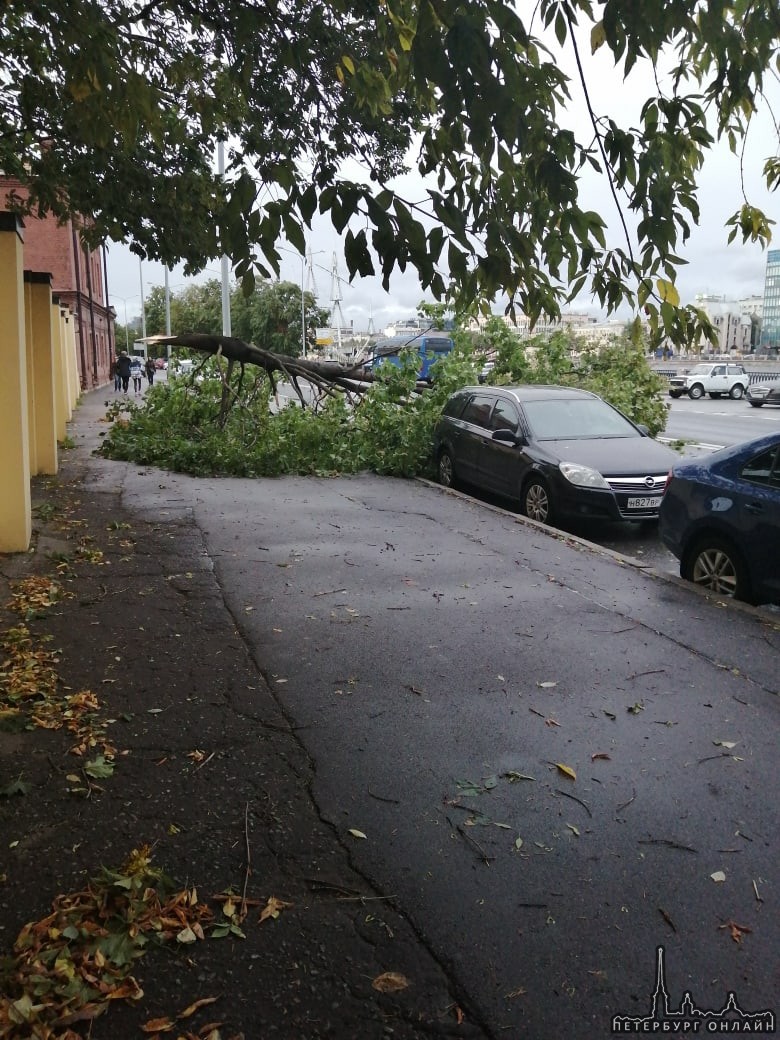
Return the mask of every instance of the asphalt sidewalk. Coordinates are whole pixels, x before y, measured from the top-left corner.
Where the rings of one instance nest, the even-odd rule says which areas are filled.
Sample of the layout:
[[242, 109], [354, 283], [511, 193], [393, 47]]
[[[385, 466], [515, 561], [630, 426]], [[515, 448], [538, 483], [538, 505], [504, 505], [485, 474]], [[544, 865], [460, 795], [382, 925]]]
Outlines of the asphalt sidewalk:
[[[130, 464], [110, 464], [117, 480], [87, 481], [114, 391], [109, 386], [84, 396], [68, 428], [73, 447], [62, 451], [58, 476], [33, 480], [34, 536], [30, 552], [0, 558], [2, 603], [0, 707], [0, 1037], [124, 1038], [148, 1036], [306, 1040], [486, 1036], [461, 994], [395, 904], [393, 893], [376, 891], [350, 863], [349, 849], [319, 813], [311, 795], [313, 764], [243, 641], [226, 606], [197, 526], [187, 513], [161, 524], [141, 519], [123, 506], [123, 476]], [[148, 883], [157, 868], [175, 881], [175, 896], [154, 895]], [[119, 924], [113, 901], [133, 893], [133, 927]], [[92, 887], [104, 867], [119, 873]], [[43, 921], [16, 944], [26, 923]]]

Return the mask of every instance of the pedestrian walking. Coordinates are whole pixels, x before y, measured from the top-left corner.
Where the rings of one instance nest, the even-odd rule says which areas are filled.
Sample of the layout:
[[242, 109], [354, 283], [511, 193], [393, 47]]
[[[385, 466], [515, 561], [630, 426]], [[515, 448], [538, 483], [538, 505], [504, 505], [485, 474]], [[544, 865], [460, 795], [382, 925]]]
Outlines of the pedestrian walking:
[[136, 396], [140, 395], [142, 391], [142, 385], [143, 371], [140, 358], [134, 357], [131, 362], [131, 374], [133, 382], [133, 389]]
[[156, 368], [155, 362], [152, 358], [148, 358], [146, 362], [145, 368], [147, 380], [150, 387], [153, 385]]
[[112, 361], [110, 371], [110, 377], [113, 378], [114, 386], [114, 391], [117, 392], [122, 389], [122, 381], [119, 369], [119, 356], [115, 355]]
[[127, 395], [131, 371], [131, 361], [126, 351], [122, 351], [117, 359], [117, 371], [123, 392]]

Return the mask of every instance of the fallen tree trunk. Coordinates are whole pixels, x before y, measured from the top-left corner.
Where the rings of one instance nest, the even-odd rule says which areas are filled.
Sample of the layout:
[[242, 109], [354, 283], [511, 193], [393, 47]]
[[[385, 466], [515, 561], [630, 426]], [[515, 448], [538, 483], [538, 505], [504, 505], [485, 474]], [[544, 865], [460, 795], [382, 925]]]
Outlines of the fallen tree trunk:
[[336, 389], [349, 394], [364, 392], [375, 377], [373, 372], [362, 365], [344, 365], [334, 362], [307, 359], [277, 354], [237, 338], [200, 333], [188, 333], [168, 336], [163, 334], [147, 337], [144, 342], [158, 346], [179, 346], [198, 351], [210, 356], [221, 356], [231, 362], [238, 362], [242, 367], [249, 363], [265, 370], [275, 387], [279, 376], [293, 385], [303, 406], [307, 404], [297, 380], [305, 379], [323, 394], [331, 394]]

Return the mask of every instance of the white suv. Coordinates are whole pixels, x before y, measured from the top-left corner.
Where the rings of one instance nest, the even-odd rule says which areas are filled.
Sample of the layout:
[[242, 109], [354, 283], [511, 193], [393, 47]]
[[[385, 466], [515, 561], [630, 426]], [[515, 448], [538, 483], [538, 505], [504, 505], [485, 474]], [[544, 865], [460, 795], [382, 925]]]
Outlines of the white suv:
[[691, 399], [700, 399], [706, 392], [713, 398], [719, 398], [726, 395], [734, 399], [742, 398], [749, 383], [749, 375], [741, 365], [721, 363], [703, 363], [695, 366], [684, 375], [672, 377], [669, 382], [669, 393], [672, 398], [677, 398], [687, 393]]

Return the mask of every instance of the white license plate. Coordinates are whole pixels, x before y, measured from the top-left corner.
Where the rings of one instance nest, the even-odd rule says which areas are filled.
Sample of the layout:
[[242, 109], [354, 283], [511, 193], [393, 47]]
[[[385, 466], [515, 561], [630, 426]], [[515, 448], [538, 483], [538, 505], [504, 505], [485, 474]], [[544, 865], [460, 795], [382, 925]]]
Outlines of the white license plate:
[[661, 502], [661, 496], [655, 496], [653, 497], [629, 497], [627, 501], [627, 509], [647, 509], [659, 507]]

